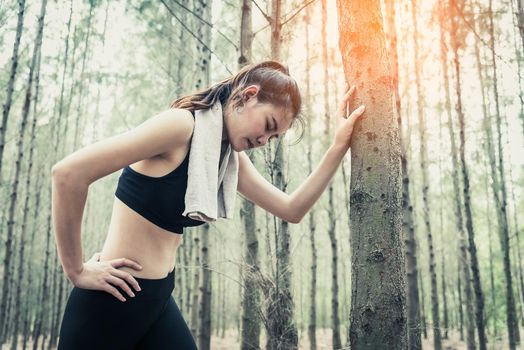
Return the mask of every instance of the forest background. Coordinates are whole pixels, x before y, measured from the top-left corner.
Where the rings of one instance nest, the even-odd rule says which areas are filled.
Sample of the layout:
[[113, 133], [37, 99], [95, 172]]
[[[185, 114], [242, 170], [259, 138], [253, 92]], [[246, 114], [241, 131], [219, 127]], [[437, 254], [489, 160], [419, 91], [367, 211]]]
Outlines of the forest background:
[[[281, 142], [249, 154], [262, 175], [288, 192], [295, 190], [320, 160], [332, 138], [336, 107], [348, 75], [339, 45], [339, 11], [353, 11], [346, 1], [325, 0], [270, 0], [54, 1], [0, 1], [0, 100], [3, 104], [0, 138], [0, 293], [0, 343], [7, 348], [55, 348], [61, 317], [72, 284], [65, 277], [57, 257], [52, 228], [50, 204], [51, 168], [54, 163], [81, 147], [132, 128], [168, 107], [173, 99], [227, 77], [245, 63], [278, 57], [301, 87], [306, 125], [300, 143], [301, 128], [292, 128]], [[410, 345], [414, 334], [422, 339], [424, 348], [483, 346], [491, 349], [516, 348], [524, 322], [524, 278], [522, 268], [522, 227], [524, 172], [524, 103], [523, 88], [524, 18], [522, 0], [414, 1], [382, 1], [383, 29], [378, 32], [389, 46], [390, 67], [395, 72], [398, 85], [396, 112], [401, 118], [401, 136], [405, 161], [404, 180], [409, 179], [408, 207], [412, 207], [413, 236], [402, 236], [407, 258], [414, 255], [416, 266], [407, 261], [407, 287], [418, 289], [416, 332], [408, 331]], [[350, 189], [351, 159], [348, 155], [313, 211], [301, 223], [289, 225], [283, 235], [282, 223], [258, 208], [252, 209], [239, 195], [235, 219], [188, 230], [178, 254], [175, 297], [201, 349], [262, 348], [303, 348], [334, 349], [349, 348], [352, 317], [352, 275], [367, 273], [365, 266], [353, 266], [350, 227]], [[91, 184], [83, 219], [82, 234], [85, 259], [101, 249], [107, 230], [119, 171]], [[289, 320], [292, 340], [273, 332]], [[415, 307], [409, 290], [405, 301], [407, 309]], [[275, 305], [284, 305], [285, 314], [273, 314]], [[285, 179], [277, 179], [277, 169], [283, 169]], [[281, 294], [275, 296], [273, 286], [282, 287]], [[349, 67], [358, 72], [365, 64]]]

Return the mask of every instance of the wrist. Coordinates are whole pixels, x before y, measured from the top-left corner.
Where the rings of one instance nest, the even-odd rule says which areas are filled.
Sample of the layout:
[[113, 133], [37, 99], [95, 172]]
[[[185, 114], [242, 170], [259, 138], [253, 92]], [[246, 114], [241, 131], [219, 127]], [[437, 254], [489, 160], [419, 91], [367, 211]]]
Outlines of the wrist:
[[84, 268], [83, 263], [80, 267], [76, 267], [64, 269], [67, 277], [73, 284], [77, 278], [82, 272]]
[[349, 144], [344, 144], [337, 142], [335, 142], [329, 147], [328, 152], [330, 152], [344, 156], [348, 151], [350, 147], [349, 148]]

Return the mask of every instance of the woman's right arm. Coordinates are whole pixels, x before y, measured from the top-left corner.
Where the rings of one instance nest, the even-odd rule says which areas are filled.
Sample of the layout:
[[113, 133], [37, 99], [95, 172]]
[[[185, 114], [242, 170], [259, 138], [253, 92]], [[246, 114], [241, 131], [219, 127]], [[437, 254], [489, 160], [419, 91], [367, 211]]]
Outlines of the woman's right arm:
[[87, 146], [67, 156], [52, 167], [52, 215], [58, 252], [65, 274], [76, 285], [83, 284], [84, 288], [95, 289], [109, 288], [103, 277], [107, 277], [107, 270], [114, 272], [115, 264], [125, 265], [138, 268], [138, 264], [126, 259], [115, 263], [106, 269], [105, 275], [100, 271], [87, 271], [83, 262], [83, 258], [81, 238], [81, 223], [89, 185], [95, 181], [124, 167], [140, 160], [156, 156], [161, 156], [178, 147], [185, 147], [191, 138], [194, 122], [192, 115], [189, 111], [180, 109], [169, 109], [150, 118], [131, 130], [108, 138]]

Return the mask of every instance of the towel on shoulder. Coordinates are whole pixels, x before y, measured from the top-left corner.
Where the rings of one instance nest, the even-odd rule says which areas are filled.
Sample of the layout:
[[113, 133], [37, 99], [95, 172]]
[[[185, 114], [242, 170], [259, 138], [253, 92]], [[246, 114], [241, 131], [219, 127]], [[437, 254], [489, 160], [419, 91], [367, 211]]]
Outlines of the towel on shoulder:
[[221, 159], [223, 128], [223, 118], [221, 102], [217, 101], [210, 109], [195, 111], [195, 121], [193, 134], [191, 142], [188, 169], [188, 180], [185, 198], [185, 210], [183, 215], [193, 219], [208, 222], [214, 221], [218, 218], [233, 218], [234, 208], [236, 196], [238, 179], [238, 152], [233, 150], [230, 143], [226, 140], [224, 153]]

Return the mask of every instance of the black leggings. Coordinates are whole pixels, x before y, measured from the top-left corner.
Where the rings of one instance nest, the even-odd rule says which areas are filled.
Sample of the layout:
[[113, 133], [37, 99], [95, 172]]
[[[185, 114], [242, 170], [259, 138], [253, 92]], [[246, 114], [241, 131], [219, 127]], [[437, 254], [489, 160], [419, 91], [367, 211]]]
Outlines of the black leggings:
[[174, 288], [174, 281], [175, 269], [164, 278], [160, 279], [147, 279], [134, 277], [140, 285], [141, 291], [133, 291], [136, 297], [132, 297], [119, 287], [116, 287], [127, 300], [123, 302], [107, 292], [98, 290], [91, 290], [74, 287], [69, 296], [62, 321], [58, 346], [58, 350], [104, 349], [141, 350], [150, 349], [154, 350], [175, 349], [191, 350], [197, 348], [191, 333], [175, 301], [171, 295]]

